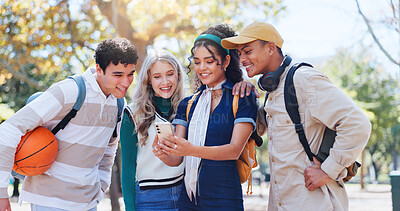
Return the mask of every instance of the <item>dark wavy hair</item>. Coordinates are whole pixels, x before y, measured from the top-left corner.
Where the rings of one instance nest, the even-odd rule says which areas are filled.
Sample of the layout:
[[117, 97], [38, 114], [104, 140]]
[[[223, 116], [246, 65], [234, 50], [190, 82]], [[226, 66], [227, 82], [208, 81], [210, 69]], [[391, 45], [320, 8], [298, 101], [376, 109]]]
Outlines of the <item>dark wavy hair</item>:
[[98, 47], [96, 48], [94, 57], [96, 62], [100, 67], [105, 74], [106, 67], [112, 62], [114, 65], [118, 65], [119, 63], [126, 64], [134, 64], [136, 65], [138, 58], [136, 47], [128, 40], [124, 38], [114, 38], [105, 40], [99, 43]]
[[[196, 41], [191, 49], [191, 56], [188, 58], [189, 62], [188, 69], [188, 73], [192, 72], [190, 67], [194, 56], [195, 49], [200, 46], [204, 46], [208, 50], [212, 56], [216, 61], [221, 62], [220, 65], [224, 63], [227, 54], [225, 50], [222, 46], [218, 44], [213, 41], [206, 39], [201, 39]], [[243, 80], [242, 71], [239, 66], [239, 52], [235, 49], [230, 49], [229, 52], [231, 59], [225, 73], [226, 78], [234, 83], [236, 83]], [[211, 34], [216, 36], [222, 39], [225, 38], [232, 37], [238, 35], [226, 24], [220, 24], [209, 28], [205, 31], [200, 34]], [[217, 60], [217, 56], [221, 57], [221, 61]], [[212, 50], [215, 49], [215, 52]], [[201, 80], [200, 83], [201, 85]]]

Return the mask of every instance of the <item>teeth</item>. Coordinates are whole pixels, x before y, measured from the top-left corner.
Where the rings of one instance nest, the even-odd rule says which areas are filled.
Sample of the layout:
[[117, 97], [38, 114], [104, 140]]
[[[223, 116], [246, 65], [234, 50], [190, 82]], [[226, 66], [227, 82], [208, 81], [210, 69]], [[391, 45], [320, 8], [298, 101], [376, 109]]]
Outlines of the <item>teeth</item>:
[[171, 87], [167, 87], [169, 88], [159, 88], [162, 90], [170, 90]]
[[208, 73], [206, 74], [199, 74], [202, 76], [207, 76], [211, 74]]

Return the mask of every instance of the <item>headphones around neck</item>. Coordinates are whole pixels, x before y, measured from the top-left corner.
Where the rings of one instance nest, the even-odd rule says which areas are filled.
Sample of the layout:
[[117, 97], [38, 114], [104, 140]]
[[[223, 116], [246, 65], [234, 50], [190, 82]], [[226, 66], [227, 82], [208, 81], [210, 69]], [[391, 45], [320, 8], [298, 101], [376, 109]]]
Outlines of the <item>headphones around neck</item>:
[[277, 70], [273, 72], [269, 72], [260, 77], [258, 81], [258, 85], [261, 90], [264, 91], [272, 92], [273, 91], [278, 87], [280, 79], [281, 74], [282, 74], [287, 66], [291, 63], [292, 59], [291, 57], [286, 55], [282, 63], [278, 68]]

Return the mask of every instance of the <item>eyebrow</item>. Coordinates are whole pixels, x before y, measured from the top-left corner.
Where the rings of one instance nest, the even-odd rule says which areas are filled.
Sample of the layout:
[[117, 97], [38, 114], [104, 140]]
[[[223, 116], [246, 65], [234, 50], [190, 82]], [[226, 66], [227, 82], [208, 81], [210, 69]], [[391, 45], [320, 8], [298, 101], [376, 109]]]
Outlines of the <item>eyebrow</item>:
[[[204, 59], [214, 58], [211, 56], [207, 57], [204, 57]], [[200, 59], [197, 57], [193, 57], [193, 59]]]
[[240, 50], [242, 50], [247, 47], [251, 47], [248, 45], [243, 46]]
[[[116, 71], [112, 72], [112, 74], [122, 74], [125, 72], [121, 71]], [[133, 70], [128, 74], [134, 73], [135, 72], [135, 68], [134, 70]]]

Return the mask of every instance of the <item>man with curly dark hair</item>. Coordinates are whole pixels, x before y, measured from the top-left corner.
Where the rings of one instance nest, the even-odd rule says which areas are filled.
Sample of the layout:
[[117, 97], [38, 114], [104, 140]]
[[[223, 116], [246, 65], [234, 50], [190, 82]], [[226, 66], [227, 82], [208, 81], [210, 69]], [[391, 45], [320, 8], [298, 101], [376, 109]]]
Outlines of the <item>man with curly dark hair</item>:
[[[126, 39], [122, 38], [115, 38], [102, 41], [98, 46], [95, 53], [96, 66], [88, 69], [82, 75], [86, 88], [86, 97], [82, 106], [75, 116], [66, 126], [55, 135], [58, 141], [59, 150], [56, 160], [48, 171], [38, 176], [26, 176], [19, 200], [31, 203], [32, 210], [96, 210], [97, 205], [103, 197], [105, 190], [109, 187], [111, 178], [111, 170], [118, 142], [113, 135], [115, 128], [119, 128], [117, 117], [117, 98], [124, 98], [128, 88], [132, 82], [138, 57], [135, 46]], [[77, 98], [79, 90], [77, 84], [72, 80], [66, 79], [53, 85], [37, 98], [21, 109], [9, 119], [0, 125], [0, 211], [11, 210], [7, 192], [9, 177], [13, 164], [16, 148], [25, 132], [32, 130], [38, 126], [43, 126], [51, 130], [72, 108]]]

